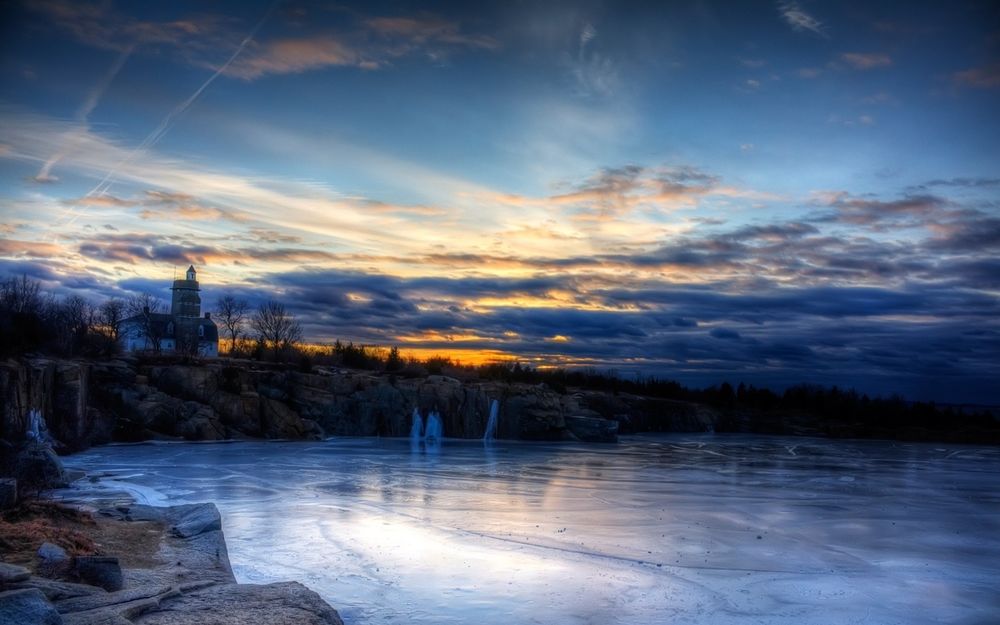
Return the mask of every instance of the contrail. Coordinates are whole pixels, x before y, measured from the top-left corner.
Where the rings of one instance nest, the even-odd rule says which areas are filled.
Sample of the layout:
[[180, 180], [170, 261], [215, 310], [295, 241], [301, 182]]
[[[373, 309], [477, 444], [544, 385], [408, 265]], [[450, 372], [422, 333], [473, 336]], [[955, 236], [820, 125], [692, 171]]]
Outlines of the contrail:
[[197, 99], [206, 88], [211, 85], [218, 76], [225, 72], [228, 68], [244, 50], [268, 18], [280, 1], [276, 0], [268, 8], [265, 13], [224, 64], [211, 75], [195, 92], [172, 110], [150, 134], [120, 162], [106, 174], [102, 180], [83, 197], [90, 197], [96, 194], [104, 194], [114, 182], [114, 177], [122, 166], [128, 163], [139, 153], [155, 145], [167, 132], [176, 118], [185, 112]]
[[[89, 93], [75, 115], [76, 120], [85, 125], [90, 114], [96, 107], [104, 93], [125, 64], [134, 49], [134, 45], [130, 45], [120, 54], [101, 80]], [[64, 147], [46, 161], [35, 177], [38, 182], [52, 181], [51, 170], [65, 155], [73, 150], [83, 137], [85, 130], [80, 129], [69, 135], [68, 145]]]
[[105, 90], [109, 87], [111, 83], [120, 71], [130, 56], [134, 49], [134, 44], [127, 47], [119, 56], [100, 82], [92, 89], [87, 98], [78, 110], [76, 116], [81, 121], [86, 120], [97, 105]]

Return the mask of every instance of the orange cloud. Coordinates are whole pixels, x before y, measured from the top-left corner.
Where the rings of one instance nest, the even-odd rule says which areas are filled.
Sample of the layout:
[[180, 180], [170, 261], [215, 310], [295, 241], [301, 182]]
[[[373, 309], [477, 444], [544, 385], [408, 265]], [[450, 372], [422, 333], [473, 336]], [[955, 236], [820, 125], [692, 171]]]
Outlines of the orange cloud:
[[86, 196], [74, 199], [65, 200], [61, 203], [68, 205], [103, 207], [121, 207], [134, 206], [137, 202], [108, 195], [95, 195], [93, 196]]
[[359, 54], [345, 43], [329, 35], [325, 35], [306, 39], [285, 39], [272, 41], [259, 46], [235, 62], [226, 70], [226, 74], [247, 80], [251, 80], [267, 74], [280, 74], [299, 73], [327, 66], [357, 66], [362, 60]]
[[37, 258], [45, 258], [60, 257], [65, 255], [65, 250], [57, 245], [37, 242], [8, 239], [0, 239], [0, 256], [23, 256]]

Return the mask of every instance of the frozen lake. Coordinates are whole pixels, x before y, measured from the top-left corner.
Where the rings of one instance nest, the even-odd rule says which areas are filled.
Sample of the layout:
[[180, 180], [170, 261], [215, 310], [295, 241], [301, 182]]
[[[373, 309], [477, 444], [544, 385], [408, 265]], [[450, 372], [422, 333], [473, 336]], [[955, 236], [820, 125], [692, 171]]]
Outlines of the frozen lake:
[[996, 624], [1000, 619], [1000, 448], [716, 435], [626, 436], [619, 445], [498, 443], [486, 449], [481, 442], [446, 441], [440, 450], [413, 449], [407, 440], [340, 439], [319, 443], [159, 444], [102, 447], [64, 459], [69, 467], [107, 476], [95, 483], [77, 482], [84, 495], [104, 498], [124, 489], [140, 501], [159, 505], [212, 501], [221, 509], [232, 564], [240, 581], [263, 582], [295, 579], [314, 589], [338, 609], [348, 624], [534, 623], [647, 625], [654, 624]]

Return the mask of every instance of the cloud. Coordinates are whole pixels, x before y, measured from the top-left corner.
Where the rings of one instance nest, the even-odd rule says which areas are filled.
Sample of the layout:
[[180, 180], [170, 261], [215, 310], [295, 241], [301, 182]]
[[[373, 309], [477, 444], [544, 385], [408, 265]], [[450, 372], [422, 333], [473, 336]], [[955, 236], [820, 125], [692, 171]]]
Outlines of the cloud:
[[109, 195], [94, 195], [62, 200], [62, 204], [70, 206], [76, 205], [98, 207], [129, 207], [134, 206], [136, 202]]
[[[133, 49], [145, 53], [167, 51], [186, 63], [245, 80], [255, 80], [267, 75], [300, 73], [328, 67], [348, 66], [371, 70], [380, 68], [395, 59], [410, 56], [423, 56], [437, 63], [459, 50], [494, 50], [500, 44], [489, 35], [464, 32], [458, 22], [428, 14], [375, 17], [355, 16], [353, 22], [334, 32], [312, 32], [297, 36], [250, 42], [235, 19], [221, 15], [204, 13], [182, 16], [172, 20], [140, 20], [114, 10], [110, 3], [71, 2], [67, 0], [40, 0], [27, 4], [31, 10], [44, 16], [47, 22], [68, 31], [78, 40], [88, 45], [125, 52]], [[246, 54], [220, 66], [219, 54], [227, 54], [245, 44], [250, 44]], [[299, 29], [309, 26], [289, 11], [283, 11], [282, 16], [298, 24]]]
[[778, 3], [779, 13], [784, 20], [793, 30], [801, 32], [806, 31], [811, 32], [822, 37], [827, 37], [823, 23], [802, 9], [798, 3], [793, 1], [782, 1]]
[[704, 172], [692, 166], [661, 166], [653, 167], [631, 164], [622, 166], [601, 168], [571, 191], [550, 196], [543, 200], [526, 198], [519, 196], [507, 196], [506, 201], [515, 204], [547, 202], [572, 207], [574, 219], [588, 221], [608, 221], [620, 218], [641, 207], [669, 210], [681, 207], [694, 207], [703, 197], [712, 196], [751, 199], [778, 199], [776, 196], [747, 189], [724, 185], [718, 176]]
[[252, 228], [247, 232], [247, 237], [251, 240], [262, 243], [276, 244], [275, 243], [287, 244], [291, 243], [296, 244], [302, 242], [302, 237], [296, 235], [292, 235], [274, 230], [259, 228]]
[[490, 36], [481, 34], [471, 34], [463, 32], [458, 22], [427, 14], [419, 16], [378, 17], [366, 20], [365, 25], [373, 32], [391, 41], [394, 47], [390, 50], [390, 54], [399, 55], [417, 50], [425, 52], [437, 46], [450, 46], [491, 50], [499, 47], [497, 40]]
[[927, 242], [929, 248], [941, 251], [946, 251], [957, 254], [984, 253], [1000, 251], [1000, 218], [990, 217], [973, 217], [935, 225], [938, 236]]
[[354, 67], [367, 70], [377, 70], [396, 59], [411, 56], [424, 56], [438, 63], [457, 50], [464, 49], [492, 50], [498, 47], [496, 40], [489, 36], [468, 34], [462, 31], [459, 23], [430, 15], [417, 16], [381, 17], [363, 20], [356, 31], [319, 33], [300, 37], [276, 39], [253, 45], [247, 55], [233, 63], [226, 71], [228, 75], [248, 80], [254, 80], [269, 74], [294, 74], [329, 67]]
[[[959, 380], [970, 393], [981, 393], [1000, 371], [995, 355], [1000, 347], [999, 304], [993, 294], [1000, 271], [984, 251], [996, 249], [1000, 228], [990, 216], [956, 206], [947, 198], [910, 196], [889, 200], [833, 193], [826, 201], [854, 212], [884, 214], [886, 219], [920, 219], [939, 224], [929, 238], [910, 241], [868, 238], [855, 231], [832, 233], [827, 230], [840, 222], [777, 220], [673, 237], [653, 250], [640, 245], [621, 251], [549, 258], [445, 252], [392, 259], [368, 258], [371, 269], [336, 270], [352, 260], [305, 244], [247, 245], [235, 240], [196, 244], [184, 237], [165, 237], [135, 232], [97, 236], [80, 241], [79, 254], [135, 266], [152, 262], [166, 264], [206, 263], [217, 273], [225, 263], [244, 263], [258, 257], [300, 268], [242, 273], [242, 282], [224, 287], [256, 302], [277, 293], [305, 324], [309, 340], [345, 339], [452, 353], [451, 349], [485, 350], [553, 364], [606, 367], [678, 377], [689, 383], [717, 383], [724, 378], [762, 383], [809, 381], [908, 390], [934, 379]], [[605, 172], [604, 186], [622, 191], [651, 176], [644, 169]], [[709, 186], [717, 179], [701, 171], [681, 169], [668, 176], [672, 183]], [[164, 289], [168, 281], [134, 279], [121, 282], [120, 289]], [[64, 284], [96, 289], [94, 276], [59, 277], [62, 268], [52, 273]], [[392, 275], [376, 268], [400, 261], [417, 269], [417, 275]], [[431, 262], [451, 267], [448, 274], [474, 267], [481, 274], [458, 277], [437, 275]], [[489, 275], [497, 262], [529, 271], [528, 275]], [[224, 288], [205, 286], [206, 307]]]
[[[328, 251], [303, 245], [297, 246], [272, 247], [264, 245], [227, 245], [220, 242], [212, 243], [181, 236], [167, 236], [158, 234], [132, 231], [113, 234], [106, 234], [93, 238], [81, 237], [76, 251], [83, 256], [97, 260], [135, 265], [147, 262], [179, 264], [214, 265], [218, 268], [225, 264], [244, 265], [251, 262], [289, 264], [318, 263], [335, 261], [339, 257]], [[282, 243], [289, 243], [285, 237]]]
[[[303, 181], [276, 180], [263, 176], [244, 173], [235, 174], [196, 166], [148, 151], [131, 156], [132, 151], [74, 122], [0, 109], [0, 141], [15, 147], [10, 156], [29, 162], [45, 160], [68, 132], [81, 132], [80, 149], [64, 159], [63, 166], [81, 175], [101, 178], [114, 166], [121, 186], [173, 193], [186, 189], [198, 189], [198, 199], [190, 204], [179, 203], [188, 218], [209, 217], [216, 209], [226, 213], [226, 220], [249, 223], [254, 227], [288, 230], [325, 237], [329, 246], [384, 245], [394, 249], [426, 246], [427, 240], [439, 237], [442, 225], [434, 218], [446, 212], [427, 206], [392, 205], [367, 198], [346, 197], [327, 187]], [[433, 183], [443, 190], [482, 192], [483, 188], [430, 170], [392, 161], [370, 153], [358, 155], [395, 177], [408, 176]], [[147, 195], [119, 198], [168, 217], [167, 206], [153, 201], [165, 198]], [[70, 202], [64, 214], [51, 216], [55, 223], [64, 225], [86, 214], [82, 206]], [[89, 197], [106, 197], [111, 194], [94, 194]], [[421, 219], [413, 219], [418, 212]]]
[[145, 208], [139, 213], [143, 219], [180, 220], [205, 220], [212, 221], [222, 219], [238, 222], [246, 221], [240, 215], [200, 202], [194, 197], [188, 194], [155, 190], [147, 190], [143, 199], [138, 203]]
[[142, 219], [157, 220], [195, 220], [212, 221], [222, 219], [238, 222], [246, 221], [243, 217], [213, 206], [206, 205], [190, 194], [147, 189], [142, 196], [125, 198], [114, 196], [109, 194], [84, 196], [77, 198], [62, 200], [62, 204], [73, 207], [134, 208], [142, 209], [137, 213]]
[[215, 31], [219, 21], [202, 15], [197, 19], [183, 19], [168, 21], [153, 21], [137, 19], [112, 11], [109, 3], [97, 2], [76, 2], [69, 0], [34, 0], [24, 4], [32, 11], [43, 14], [49, 22], [71, 33], [80, 41], [96, 47], [124, 52], [137, 45], [152, 47], [163, 45], [175, 46], [196, 45], [199, 37]]
[[58, 245], [39, 242], [8, 239], [0, 239], [0, 256], [38, 258], [43, 259], [57, 257], [61, 256], [62, 250]]
[[828, 199], [828, 205], [834, 208], [836, 212], [832, 215], [819, 218], [819, 221], [832, 220], [857, 225], [874, 226], [891, 221], [898, 224], [915, 226], [924, 225], [932, 219], [946, 217], [951, 214], [951, 204], [945, 199], [935, 195], [927, 194], [908, 195], [900, 199], [888, 201], [861, 197], [852, 197], [845, 193], [837, 193]]
[[954, 82], [960, 86], [984, 89], [994, 89], [1000, 87], [1000, 63], [995, 63], [990, 65], [981, 67], [971, 68], [954, 73], [952, 77]]
[[844, 53], [840, 55], [840, 59], [855, 69], [862, 70], [867, 70], [891, 66], [894, 63], [889, 55], [882, 53]]
[[307, 39], [295, 39], [273, 40], [255, 47], [246, 57], [234, 63], [227, 71], [228, 75], [248, 80], [252, 80], [267, 74], [286, 74], [303, 72], [329, 66], [360, 66], [365, 60], [359, 53], [346, 44], [331, 36], [317, 36]]
[[1000, 186], [1000, 178], [974, 177], [957, 177], [949, 179], [935, 179], [927, 182], [924, 186], [939, 186], [952, 187], [975, 188], [993, 187]]

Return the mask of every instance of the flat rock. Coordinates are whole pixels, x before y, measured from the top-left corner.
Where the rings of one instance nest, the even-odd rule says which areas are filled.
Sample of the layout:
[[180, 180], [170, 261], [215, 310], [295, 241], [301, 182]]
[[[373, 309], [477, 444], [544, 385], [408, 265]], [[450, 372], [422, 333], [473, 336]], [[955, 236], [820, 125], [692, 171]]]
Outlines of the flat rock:
[[124, 583], [126, 587], [153, 585], [179, 585], [200, 580], [222, 583], [236, 582], [229, 561], [219, 513], [214, 504], [191, 504], [168, 507], [154, 507], [142, 505], [131, 505], [99, 510], [99, 514], [126, 522], [151, 522], [164, 528], [155, 558], [161, 564], [148, 568], [127, 568], [123, 570]]
[[79, 584], [54, 580], [38, 576], [32, 576], [21, 581], [13, 582], [8, 587], [12, 589], [21, 589], [36, 588], [42, 591], [50, 601], [55, 601], [77, 597], [105, 593], [103, 589], [84, 584]]
[[0, 625], [63, 625], [63, 621], [60, 615], [48, 601], [43, 593], [37, 589], [20, 589], [0, 593]]
[[161, 601], [160, 608], [143, 613], [132, 620], [138, 625], [344, 625], [336, 611], [321, 599], [319, 595], [297, 582], [286, 582], [266, 585], [236, 584], [220, 584], [200, 589]]
[[148, 587], [128, 589], [114, 592], [96, 594], [57, 601], [55, 605], [58, 611], [62, 614], [87, 611], [129, 604], [136, 601], [164, 595], [171, 591], [170, 586], [154, 586]]
[[25, 568], [15, 565], [0, 562], [0, 583], [6, 584], [26, 580], [30, 578], [30, 572]]
[[147, 597], [125, 603], [107, 607], [62, 615], [64, 625], [132, 625], [134, 618], [143, 613], [158, 608], [160, 604], [160, 597]]

